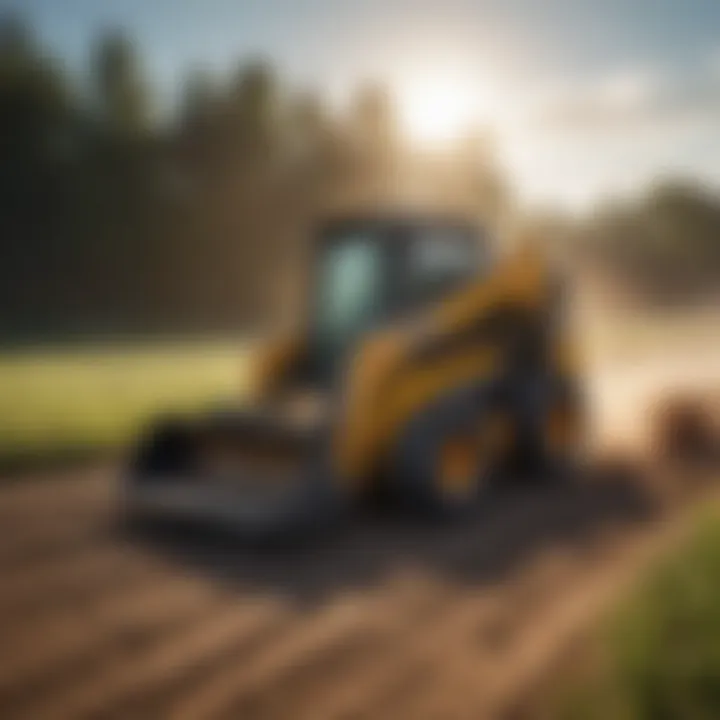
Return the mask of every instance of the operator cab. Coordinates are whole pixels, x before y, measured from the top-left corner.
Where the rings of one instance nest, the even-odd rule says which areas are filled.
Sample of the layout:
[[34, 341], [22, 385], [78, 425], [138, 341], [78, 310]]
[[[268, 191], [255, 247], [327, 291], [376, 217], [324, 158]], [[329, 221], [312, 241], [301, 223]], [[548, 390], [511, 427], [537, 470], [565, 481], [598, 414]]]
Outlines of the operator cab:
[[312, 378], [322, 386], [334, 378], [336, 369], [342, 366], [347, 354], [364, 334], [388, 322], [404, 319], [447, 296], [492, 267], [492, 250], [488, 238], [476, 225], [443, 218], [382, 218], [347, 219], [328, 223], [320, 235], [309, 319], [309, 361]]

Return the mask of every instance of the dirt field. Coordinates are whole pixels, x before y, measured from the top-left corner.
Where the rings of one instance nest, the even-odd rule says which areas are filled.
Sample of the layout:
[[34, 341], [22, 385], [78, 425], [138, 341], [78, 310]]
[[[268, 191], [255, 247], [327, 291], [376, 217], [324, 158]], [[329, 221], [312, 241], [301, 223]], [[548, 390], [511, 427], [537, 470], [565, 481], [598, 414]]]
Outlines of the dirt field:
[[117, 529], [113, 469], [93, 469], [65, 478], [50, 476], [5, 485], [0, 492], [0, 712], [1, 718], [218, 718], [320, 720], [335, 718], [526, 718], [533, 694], [571, 650], [577, 638], [657, 546], [682, 528], [683, 511], [711, 493], [703, 473], [608, 461], [571, 488], [542, 491], [526, 487], [505, 492], [464, 525], [432, 526], [394, 512], [360, 512], [346, 527], [320, 544], [260, 551], [206, 533], [169, 531], [133, 540]]

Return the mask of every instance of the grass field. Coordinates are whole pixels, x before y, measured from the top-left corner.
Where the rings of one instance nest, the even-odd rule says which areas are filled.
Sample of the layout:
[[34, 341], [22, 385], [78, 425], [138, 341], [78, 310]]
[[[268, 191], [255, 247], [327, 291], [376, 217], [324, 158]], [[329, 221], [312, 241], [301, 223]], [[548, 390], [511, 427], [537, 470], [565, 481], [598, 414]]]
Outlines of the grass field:
[[244, 352], [240, 345], [216, 344], [172, 345], [142, 349], [105, 347], [98, 349], [13, 352], [0, 355], [0, 466], [14, 466], [35, 460], [119, 447], [128, 440], [143, 422], [154, 413], [177, 409], [189, 409], [242, 392], [244, 381]]
[[634, 594], [619, 607], [599, 638], [600, 651], [585, 677], [571, 689], [559, 712], [552, 716], [569, 720], [599, 720], [609, 718], [632, 720], [659, 720], [679, 718], [709, 720], [720, 717], [720, 532], [720, 517], [715, 509], [701, 517], [691, 538], [677, 548], [645, 577]]

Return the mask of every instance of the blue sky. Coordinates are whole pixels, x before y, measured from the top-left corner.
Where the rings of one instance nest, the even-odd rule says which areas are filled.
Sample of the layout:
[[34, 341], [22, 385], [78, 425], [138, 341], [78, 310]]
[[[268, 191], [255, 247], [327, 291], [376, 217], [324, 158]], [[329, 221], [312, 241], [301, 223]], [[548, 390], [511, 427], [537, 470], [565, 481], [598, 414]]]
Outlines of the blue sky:
[[162, 74], [196, 61], [223, 65], [246, 53], [265, 53], [298, 70], [300, 75], [322, 82], [333, 64], [352, 72], [365, 65], [373, 69], [372, 54], [377, 41], [385, 48], [418, 30], [425, 33], [430, 25], [440, 34], [457, 34], [461, 43], [500, 35], [521, 46], [533, 61], [562, 70], [597, 70], [608, 64], [635, 61], [684, 64], [692, 63], [703, 50], [718, 44], [720, 31], [720, 1], [712, 0], [254, 0], [3, 0], [0, 6], [15, 9], [31, 17], [44, 37], [74, 59], [84, 56], [88, 42], [98, 28], [119, 24], [134, 31], [156, 71]]
[[293, 84], [314, 86], [337, 98], [364, 78], [378, 77], [395, 86], [417, 83], [437, 68], [440, 80], [459, 71], [468, 94], [477, 91], [484, 101], [483, 122], [501, 127], [498, 133], [508, 166], [526, 195], [532, 200], [581, 204], [602, 194], [627, 191], [663, 173], [681, 172], [720, 182], [720, 0], [283, 0], [0, 0], [0, 6], [28, 16], [43, 39], [78, 69], [83, 67], [91, 40], [100, 28], [117, 25], [127, 28], [139, 42], [147, 66], [160, 90], [169, 94], [179, 76], [191, 66], [206, 66], [225, 73], [244, 57], [262, 55], [272, 58]]

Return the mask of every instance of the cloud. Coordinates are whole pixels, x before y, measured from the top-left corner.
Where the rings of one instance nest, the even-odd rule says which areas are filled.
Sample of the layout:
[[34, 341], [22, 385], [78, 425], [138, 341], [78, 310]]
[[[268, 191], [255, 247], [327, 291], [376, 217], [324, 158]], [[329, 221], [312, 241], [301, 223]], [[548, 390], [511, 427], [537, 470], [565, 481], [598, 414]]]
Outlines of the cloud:
[[602, 77], [595, 88], [590, 89], [598, 106], [607, 110], [618, 112], [633, 112], [642, 108], [656, 97], [660, 86], [659, 79], [655, 74], [648, 71], [636, 70], [629, 70]]
[[523, 198], [531, 202], [557, 202], [571, 208], [589, 208], [599, 197], [629, 194], [667, 175], [693, 176], [720, 186], [720, 61], [716, 67], [707, 53], [700, 62], [688, 67], [630, 66], [584, 78], [563, 79], [539, 78], [516, 91], [525, 103], [515, 116], [516, 124], [501, 126], [502, 153], [505, 163]]
[[708, 53], [707, 60], [707, 69], [712, 76], [720, 80], [720, 46], [713, 49]]
[[720, 121], [720, 55], [716, 68], [711, 64], [681, 73], [669, 71], [662, 72], [643, 68], [628, 68], [582, 82], [568, 83], [550, 90], [536, 105], [530, 121], [544, 131], [588, 133], [630, 133], [690, 124]]

